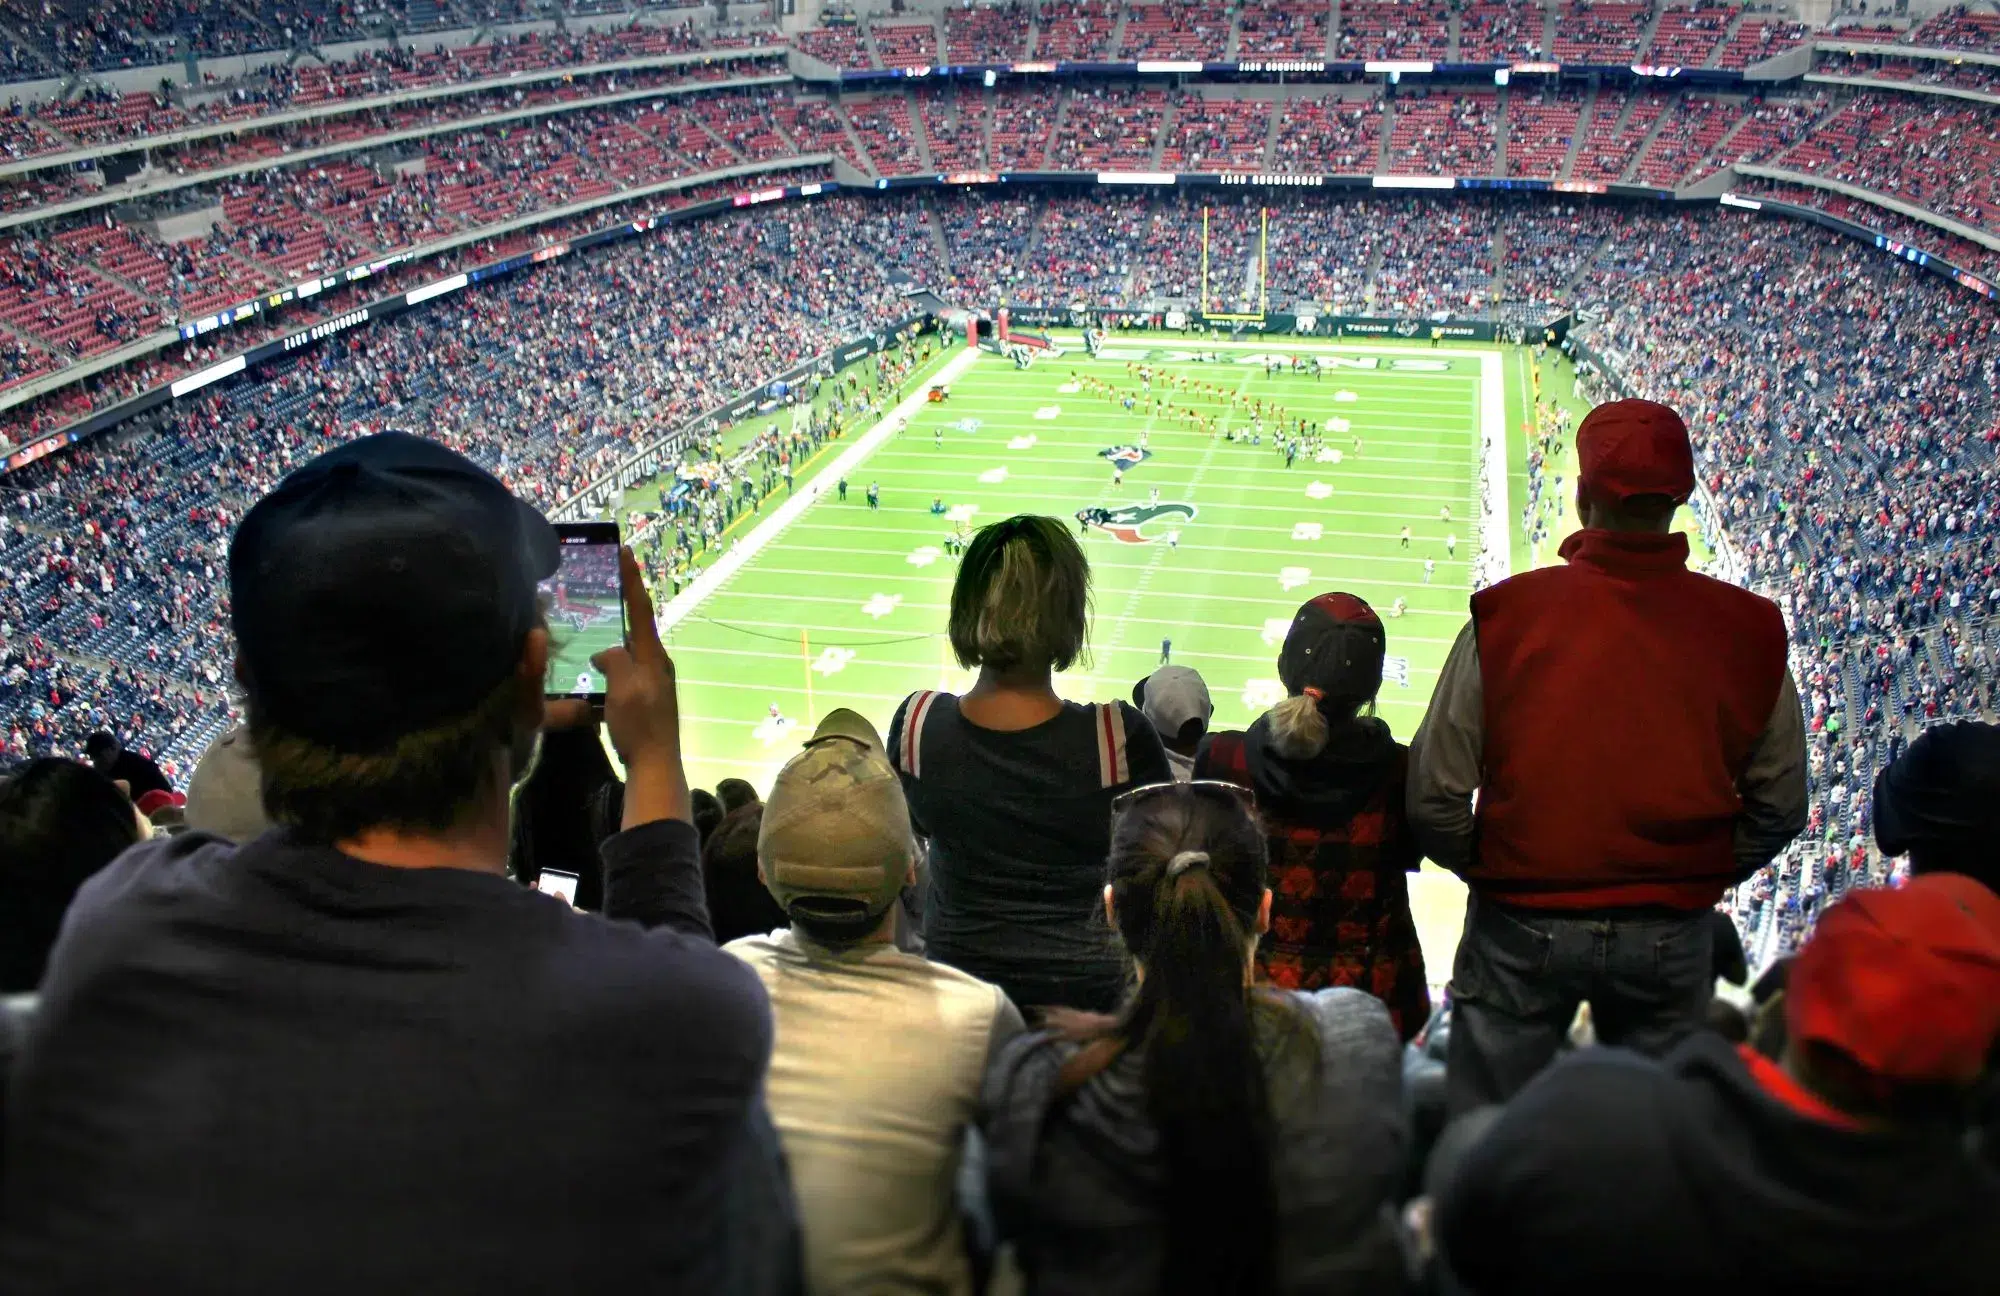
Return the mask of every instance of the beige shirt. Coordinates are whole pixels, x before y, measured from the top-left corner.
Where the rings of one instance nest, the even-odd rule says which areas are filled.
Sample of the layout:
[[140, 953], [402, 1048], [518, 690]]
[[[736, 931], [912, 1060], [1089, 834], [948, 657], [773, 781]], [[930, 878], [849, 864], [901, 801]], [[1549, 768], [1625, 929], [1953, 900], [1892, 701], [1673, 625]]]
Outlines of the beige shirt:
[[758, 972], [770, 998], [776, 1037], [765, 1093], [787, 1157], [804, 1233], [808, 1289], [817, 1296], [841, 1293], [971, 1293], [972, 1283], [961, 1232], [956, 1186], [966, 1131], [976, 1123], [978, 1098], [989, 1057], [1024, 1028], [1020, 1014], [997, 986], [880, 943], [831, 948], [788, 929], [724, 946]]

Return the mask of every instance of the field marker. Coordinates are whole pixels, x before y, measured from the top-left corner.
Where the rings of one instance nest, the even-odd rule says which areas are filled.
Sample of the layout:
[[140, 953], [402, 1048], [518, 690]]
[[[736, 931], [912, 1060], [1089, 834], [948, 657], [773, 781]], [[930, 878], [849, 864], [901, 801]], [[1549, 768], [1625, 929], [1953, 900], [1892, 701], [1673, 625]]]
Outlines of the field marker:
[[1322, 524], [1311, 522], [1300, 522], [1295, 524], [1292, 533], [1292, 539], [1296, 541], [1318, 541], [1322, 538], [1323, 528]]
[[1329, 498], [1333, 493], [1333, 487], [1327, 483], [1315, 480], [1306, 486], [1305, 493], [1309, 499], [1322, 500]]
[[1244, 707], [1254, 713], [1261, 714], [1286, 698], [1287, 694], [1281, 681], [1268, 679], [1251, 679], [1245, 683], [1241, 693], [1241, 699]]
[[851, 649], [835, 647], [827, 647], [813, 664], [812, 669], [819, 672], [822, 676], [830, 676], [844, 670], [856, 657], [856, 652]]
[[1286, 566], [1279, 571], [1278, 579], [1282, 589], [1289, 590], [1305, 585], [1311, 581], [1311, 572], [1309, 568], [1298, 566]]
[[978, 477], [980, 484], [997, 485], [1003, 483], [1008, 477], [1008, 468], [1001, 466], [981, 472]]
[[892, 595], [876, 593], [862, 606], [862, 611], [873, 619], [879, 620], [897, 610], [902, 602], [902, 594]]

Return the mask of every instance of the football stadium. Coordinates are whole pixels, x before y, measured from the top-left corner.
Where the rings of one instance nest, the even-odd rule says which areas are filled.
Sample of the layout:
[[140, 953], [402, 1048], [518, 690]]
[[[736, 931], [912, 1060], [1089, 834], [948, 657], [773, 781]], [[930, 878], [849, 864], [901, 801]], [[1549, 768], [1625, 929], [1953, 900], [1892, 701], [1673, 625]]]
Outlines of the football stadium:
[[449, 1291], [1358, 1293], [1990, 1291], [2000, 1198], [2000, 4], [1773, 0], [0, 0], [0, 1287], [23, 1292]]

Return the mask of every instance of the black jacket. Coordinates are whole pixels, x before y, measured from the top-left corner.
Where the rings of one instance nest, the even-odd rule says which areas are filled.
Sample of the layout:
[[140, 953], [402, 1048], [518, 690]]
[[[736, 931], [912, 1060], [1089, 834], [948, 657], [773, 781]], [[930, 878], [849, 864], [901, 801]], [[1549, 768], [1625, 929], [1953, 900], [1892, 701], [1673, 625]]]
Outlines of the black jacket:
[[782, 1287], [795, 1244], [789, 1191], [760, 1095], [772, 1038], [767, 998], [755, 974], [709, 939], [692, 826], [670, 820], [623, 831], [603, 846], [608, 908], [654, 926], [582, 914], [498, 875], [450, 869], [386, 869], [270, 831], [240, 848], [198, 832], [136, 846], [90, 879], [73, 904], [43, 984], [37, 1021], [13, 1076], [0, 1201], [0, 1286], [11, 1296], [53, 1293], [349, 1295], [360, 1292], [748, 1292]]
[[1442, 1194], [1437, 1210], [1442, 1244], [1459, 1279], [1480, 1296], [1561, 1296], [1644, 1290], [1716, 1296], [1827, 1293], [1961, 1294], [2000, 1291], [2000, 1182], [1955, 1133], [1875, 1133], [1846, 1129], [1802, 1113], [1764, 1090], [1734, 1045], [1703, 1031], [1658, 1062], [1619, 1049], [1588, 1049], [1559, 1062], [1519, 1095]]

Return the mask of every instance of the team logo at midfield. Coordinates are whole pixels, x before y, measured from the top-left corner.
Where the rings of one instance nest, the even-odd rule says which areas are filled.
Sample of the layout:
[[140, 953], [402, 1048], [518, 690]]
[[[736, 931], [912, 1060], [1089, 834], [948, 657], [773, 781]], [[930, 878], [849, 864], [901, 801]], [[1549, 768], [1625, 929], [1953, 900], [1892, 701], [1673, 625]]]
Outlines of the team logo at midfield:
[[1099, 455], [1121, 470], [1129, 470], [1151, 457], [1151, 451], [1130, 445], [1119, 445], [1100, 450]]
[[1113, 508], [1096, 507], [1079, 510], [1076, 516], [1081, 523], [1099, 530], [1122, 543], [1140, 545], [1161, 542], [1171, 532], [1194, 520], [1198, 511], [1194, 504], [1174, 503], [1139, 504]]

